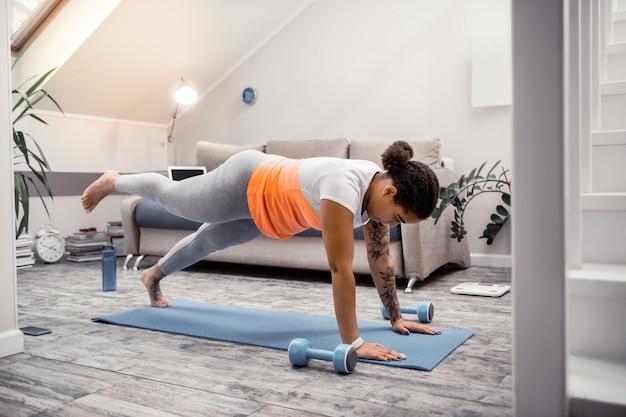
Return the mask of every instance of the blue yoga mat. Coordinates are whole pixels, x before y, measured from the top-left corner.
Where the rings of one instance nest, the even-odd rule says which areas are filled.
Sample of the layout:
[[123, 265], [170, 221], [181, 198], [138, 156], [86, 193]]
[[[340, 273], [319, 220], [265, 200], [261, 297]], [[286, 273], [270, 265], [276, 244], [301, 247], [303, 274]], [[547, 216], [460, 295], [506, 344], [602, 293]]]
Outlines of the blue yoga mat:
[[[169, 308], [146, 307], [91, 319], [95, 321], [184, 335], [285, 350], [293, 338], [302, 337], [310, 340], [314, 348], [332, 350], [341, 342], [334, 317], [208, 304], [184, 300], [174, 300]], [[406, 355], [407, 360], [386, 362], [378, 361], [363, 361], [377, 364], [430, 371], [453, 351], [473, 335], [470, 331], [458, 329], [440, 329], [441, 335], [412, 334], [407, 336], [392, 331], [388, 321], [358, 321], [361, 336], [367, 341], [375, 341]]]

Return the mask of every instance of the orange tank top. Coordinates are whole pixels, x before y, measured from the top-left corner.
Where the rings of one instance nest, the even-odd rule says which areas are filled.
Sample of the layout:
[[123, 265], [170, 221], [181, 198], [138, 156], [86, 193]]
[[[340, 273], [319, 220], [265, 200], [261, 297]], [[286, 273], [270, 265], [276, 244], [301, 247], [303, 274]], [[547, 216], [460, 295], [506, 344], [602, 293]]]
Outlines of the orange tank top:
[[301, 160], [281, 159], [265, 161], [259, 165], [252, 175], [248, 184], [247, 193], [248, 204], [252, 218], [259, 230], [267, 237], [282, 239], [287, 239], [296, 234], [310, 228], [321, 230], [321, 224], [317, 215], [306, 200], [299, 186], [298, 175]]

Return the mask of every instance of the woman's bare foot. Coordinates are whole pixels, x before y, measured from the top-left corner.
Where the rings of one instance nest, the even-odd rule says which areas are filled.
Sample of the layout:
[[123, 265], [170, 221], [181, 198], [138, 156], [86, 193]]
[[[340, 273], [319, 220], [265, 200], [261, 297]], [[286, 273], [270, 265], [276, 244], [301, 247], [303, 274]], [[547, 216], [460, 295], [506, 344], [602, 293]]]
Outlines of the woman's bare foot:
[[150, 299], [151, 306], [161, 308], [168, 307], [172, 304], [168, 299], [163, 296], [160, 287], [160, 281], [164, 276], [157, 264], [145, 270], [141, 275], [141, 281], [146, 288]]
[[115, 183], [120, 174], [116, 171], [110, 170], [105, 172], [102, 176], [85, 189], [81, 198], [82, 205], [86, 213], [90, 213], [99, 203], [105, 197], [115, 191]]

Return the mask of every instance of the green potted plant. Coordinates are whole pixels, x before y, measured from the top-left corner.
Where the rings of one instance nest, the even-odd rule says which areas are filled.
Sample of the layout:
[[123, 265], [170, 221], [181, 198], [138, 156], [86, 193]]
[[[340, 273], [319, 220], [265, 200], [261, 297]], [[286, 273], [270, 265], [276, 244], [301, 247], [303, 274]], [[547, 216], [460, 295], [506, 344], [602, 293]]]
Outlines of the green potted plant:
[[510, 218], [511, 196], [511, 182], [507, 175], [509, 171], [501, 167], [498, 174], [494, 173], [501, 162], [497, 161], [483, 177], [482, 172], [487, 163], [483, 163], [478, 169], [474, 168], [468, 176], [462, 175], [457, 182], [452, 183], [446, 188], [442, 188], [440, 194], [440, 205], [436, 207], [431, 216], [435, 219], [435, 225], [447, 207], [452, 206], [455, 212], [454, 218], [451, 222], [451, 237], [460, 242], [467, 233], [464, 224], [465, 211], [469, 203], [475, 198], [484, 193], [500, 193], [501, 203], [496, 205], [495, 212], [491, 214], [490, 221], [486, 226], [480, 238], [487, 239], [487, 244], [491, 246], [495, 237]]
[[32, 136], [16, 127], [19, 121], [27, 117], [31, 117], [39, 122], [46, 124], [48, 123], [33, 112], [35, 105], [44, 99], [48, 99], [62, 112], [61, 108], [48, 92], [42, 89], [42, 85], [56, 68], [53, 68], [38, 78], [32, 77], [16, 88], [11, 91], [14, 101], [12, 109], [14, 177], [15, 209], [16, 217], [16, 237], [28, 228], [29, 212], [29, 201], [30, 193], [33, 189], [38, 195], [48, 215], [50, 215], [43, 196], [53, 197], [48, 179], [51, 172], [50, 166], [41, 148]]

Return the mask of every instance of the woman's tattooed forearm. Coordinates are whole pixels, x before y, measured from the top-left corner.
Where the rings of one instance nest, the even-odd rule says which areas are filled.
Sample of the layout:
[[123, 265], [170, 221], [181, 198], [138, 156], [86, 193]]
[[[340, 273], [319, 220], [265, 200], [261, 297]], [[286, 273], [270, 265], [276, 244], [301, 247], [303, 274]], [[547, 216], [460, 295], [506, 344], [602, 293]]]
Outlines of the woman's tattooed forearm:
[[394, 271], [393, 266], [384, 267], [382, 264], [391, 264], [391, 262], [386, 262], [380, 259], [389, 255], [389, 244], [390, 234], [389, 227], [377, 222], [372, 222], [368, 229], [367, 227], [369, 240], [368, 245], [368, 255], [371, 261], [375, 262], [380, 260], [380, 265], [376, 266], [375, 271], [384, 268], [378, 275], [375, 280], [380, 298], [388, 313], [392, 323], [401, 318], [398, 300], [396, 290], [396, 277]]
[[370, 232], [370, 242], [368, 250], [368, 253], [371, 259], [377, 260], [381, 257], [389, 254], [389, 228], [386, 226], [374, 221], [372, 230]]
[[380, 298], [388, 313], [392, 323], [401, 318], [398, 299], [397, 300], [396, 285], [396, 279], [393, 268], [387, 268], [387, 270], [380, 273], [380, 278], [382, 282], [378, 290]]

